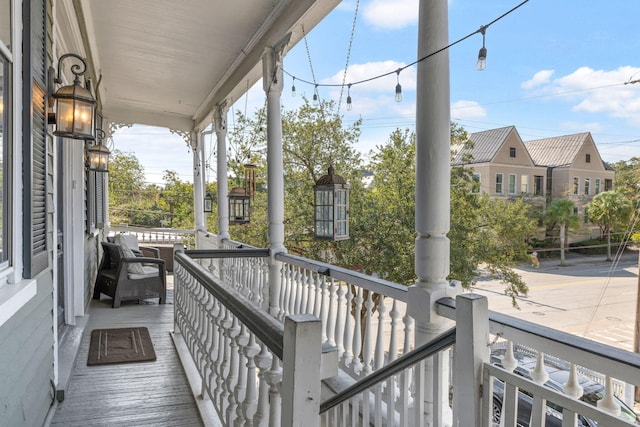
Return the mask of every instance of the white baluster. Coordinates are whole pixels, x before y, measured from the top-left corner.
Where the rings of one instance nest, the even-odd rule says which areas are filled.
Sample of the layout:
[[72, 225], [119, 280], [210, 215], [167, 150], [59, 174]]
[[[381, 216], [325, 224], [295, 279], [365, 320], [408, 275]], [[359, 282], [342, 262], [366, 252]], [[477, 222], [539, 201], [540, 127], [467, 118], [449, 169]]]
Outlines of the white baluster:
[[257, 367], [259, 368], [258, 378], [259, 382], [258, 395], [258, 406], [253, 421], [254, 425], [258, 427], [266, 427], [269, 422], [269, 385], [266, 379], [267, 372], [272, 362], [272, 355], [268, 350], [267, 346], [261, 343], [260, 346], [260, 352], [255, 358]]
[[363, 303], [362, 288], [357, 288], [355, 298], [354, 297], [355, 306], [354, 311], [355, 323], [352, 348], [353, 352], [353, 360], [352, 364], [354, 373], [359, 374], [361, 373], [363, 365], [361, 360], [362, 342], [362, 307]]
[[257, 384], [255, 356], [261, 351], [260, 346], [256, 343], [254, 334], [250, 333], [249, 341], [244, 349], [245, 358], [247, 362], [246, 366], [247, 370], [246, 379], [246, 392], [242, 406], [242, 417], [245, 425], [249, 426], [253, 426], [254, 424], [253, 420], [257, 410]]
[[513, 347], [513, 342], [508, 340], [506, 352], [504, 357], [502, 363], [503, 368], [509, 372], [513, 372], [517, 365], [517, 361], [514, 356]]
[[549, 378], [548, 374], [544, 367], [544, 353], [539, 351], [538, 350], [537, 356], [536, 365], [534, 369], [530, 373], [531, 378], [536, 382], [541, 385], [547, 382]]
[[[324, 323], [326, 327], [325, 334], [327, 343], [332, 346], [336, 346], [336, 317], [337, 315], [335, 310], [336, 306], [336, 288], [333, 284], [333, 279], [330, 283], [325, 276], [322, 280], [322, 286], [325, 292], [324, 292], [327, 298], [327, 301], [325, 305], [326, 311], [324, 315]], [[342, 355], [338, 347], [338, 361]]]
[[323, 326], [322, 337], [322, 342], [326, 342], [329, 340], [327, 331], [329, 327], [328, 323], [327, 296], [327, 287], [326, 276], [322, 276], [318, 275], [316, 279], [316, 285], [318, 289], [319, 293], [319, 313], [318, 317], [320, 318]]
[[364, 324], [363, 328], [364, 330], [364, 338], [362, 355], [363, 367], [363, 373], [366, 375], [370, 374], [373, 370], [372, 362], [374, 349], [373, 342], [373, 309], [374, 305], [373, 298], [373, 292], [366, 292], [367, 296], [364, 306], [365, 311]]
[[271, 368], [266, 375], [267, 381], [270, 387], [269, 392], [270, 411], [269, 416], [269, 427], [281, 427], [281, 406], [282, 398], [279, 390], [282, 379], [282, 370], [279, 359], [273, 355]]
[[344, 307], [345, 311], [342, 317], [344, 324], [343, 334], [337, 336], [338, 340], [342, 339], [344, 344], [344, 355], [343, 359], [345, 366], [349, 367], [354, 359], [353, 346], [353, 337], [354, 333], [351, 312], [352, 302], [354, 298], [350, 285], [341, 285], [340, 288], [344, 288], [346, 292], [344, 303], [340, 306]]
[[249, 332], [244, 324], [240, 324], [240, 332], [236, 339], [238, 356], [238, 379], [233, 391], [234, 399], [233, 398], [234, 405], [229, 410], [235, 418], [234, 419], [233, 425], [244, 425], [245, 422], [243, 408], [243, 404], [246, 395], [247, 381], [247, 366], [248, 362], [245, 355], [246, 351], [246, 346], [249, 340]]
[[303, 282], [303, 274], [300, 268], [296, 267], [295, 269], [295, 273], [293, 277], [293, 285], [294, 283], [293, 289], [295, 293], [295, 297], [294, 304], [293, 308], [290, 314], [296, 314], [300, 313], [300, 309], [302, 301], [304, 289]]
[[228, 398], [228, 402], [225, 413], [226, 417], [226, 424], [229, 426], [233, 425], [235, 418], [235, 410], [237, 403], [234, 392], [239, 378], [239, 369], [240, 361], [239, 346], [237, 338], [241, 330], [240, 324], [235, 316], [233, 316], [232, 326], [226, 331], [230, 338], [230, 360], [229, 371], [225, 379], [226, 398]]
[[597, 401], [597, 406], [598, 408], [615, 416], [619, 416], [621, 413], [621, 409], [620, 405], [616, 401], [614, 395], [612, 382], [612, 378], [608, 375], [606, 377], [604, 394], [602, 399]]
[[308, 313], [309, 303], [311, 296], [311, 272], [307, 270], [302, 270], [301, 284], [301, 289], [303, 290], [299, 313]]
[[579, 384], [577, 372], [577, 368], [576, 364], [572, 363], [571, 366], [568, 380], [563, 386], [564, 393], [571, 397], [576, 398], [580, 398], [583, 394], [583, 387]]
[[376, 370], [381, 368], [385, 363], [385, 357], [384, 352], [385, 348], [384, 341], [384, 327], [386, 308], [384, 295], [378, 295], [379, 301], [378, 307], [376, 309], [378, 316], [378, 328], [376, 342], [376, 348], [374, 362], [375, 363], [374, 367]]

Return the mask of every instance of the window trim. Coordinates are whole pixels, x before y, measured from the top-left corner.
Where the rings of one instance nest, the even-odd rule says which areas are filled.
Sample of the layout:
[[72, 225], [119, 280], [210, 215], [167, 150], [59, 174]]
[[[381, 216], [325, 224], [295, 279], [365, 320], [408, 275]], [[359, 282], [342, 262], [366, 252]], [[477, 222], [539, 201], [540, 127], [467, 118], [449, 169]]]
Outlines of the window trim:
[[[495, 176], [495, 185], [494, 189], [496, 194], [504, 194], [504, 174], [502, 173], [496, 173]], [[498, 191], [498, 184], [500, 187], [500, 191]], [[498, 182], [498, 177], [500, 177], [500, 182]]]
[[587, 163], [591, 163], [591, 155], [590, 153], [586, 153], [585, 158], [585, 162]]
[[579, 177], [575, 176], [573, 178], [573, 195], [579, 195], [580, 193], [580, 181]]
[[583, 183], [583, 191], [584, 195], [590, 195], [591, 191], [591, 181], [590, 177], [585, 177]]
[[508, 177], [508, 194], [512, 195], [516, 194], [517, 188], [517, 174], [509, 174]]
[[516, 147], [509, 147], [509, 157], [512, 158], [516, 158]]
[[481, 173], [473, 172], [472, 174], [471, 193], [474, 194], [480, 194], [481, 192]]
[[595, 185], [594, 192], [595, 194], [599, 194], [601, 191], [602, 186], [601, 185], [601, 178], [595, 178]]

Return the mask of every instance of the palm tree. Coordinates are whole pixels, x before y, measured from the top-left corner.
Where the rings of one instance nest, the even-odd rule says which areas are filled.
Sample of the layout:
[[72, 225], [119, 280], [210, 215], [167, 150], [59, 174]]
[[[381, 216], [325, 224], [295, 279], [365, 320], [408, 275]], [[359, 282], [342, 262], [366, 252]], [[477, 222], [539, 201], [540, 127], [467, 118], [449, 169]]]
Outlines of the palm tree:
[[591, 221], [599, 225], [601, 234], [607, 236], [607, 261], [611, 261], [611, 232], [615, 225], [621, 222], [627, 222], [632, 211], [632, 204], [630, 200], [620, 193], [613, 191], [607, 191], [594, 196], [594, 197], [588, 208], [588, 214]]
[[568, 199], [555, 199], [548, 207], [545, 216], [546, 223], [552, 226], [558, 226], [560, 231], [560, 246], [561, 260], [560, 265], [565, 266], [565, 252], [566, 230], [568, 228], [576, 228], [579, 224], [579, 218], [575, 210], [575, 206], [574, 202]]

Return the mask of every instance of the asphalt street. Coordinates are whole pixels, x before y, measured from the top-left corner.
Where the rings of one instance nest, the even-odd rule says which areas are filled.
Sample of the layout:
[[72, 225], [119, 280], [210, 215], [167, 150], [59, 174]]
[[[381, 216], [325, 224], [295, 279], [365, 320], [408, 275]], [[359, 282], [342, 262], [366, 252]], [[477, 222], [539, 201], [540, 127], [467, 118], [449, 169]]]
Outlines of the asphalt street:
[[484, 278], [470, 291], [488, 297], [489, 309], [539, 324], [581, 336], [633, 352], [634, 332], [634, 325], [636, 317], [636, 303], [638, 288], [638, 256], [636, 251], [622, 255], [617, 262], [606, 261], [604, 256], [580, 256], [571, 254], [567, 257], [566, 266], [560, 266], [559, 260], [541, 260], [539, 269], [525, 264], [517, 269], [529, 287], [528, 295], [515, 298], [517, 306], [513, 306], [512, 299], [504, 294], [505, 285], [496, 280]]

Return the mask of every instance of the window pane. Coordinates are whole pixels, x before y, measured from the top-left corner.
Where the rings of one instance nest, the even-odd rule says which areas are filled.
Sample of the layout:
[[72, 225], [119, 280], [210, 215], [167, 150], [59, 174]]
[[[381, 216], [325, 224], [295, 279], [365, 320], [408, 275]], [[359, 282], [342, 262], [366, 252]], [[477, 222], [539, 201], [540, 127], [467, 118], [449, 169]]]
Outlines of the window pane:
[[11, 47], [11, 0], [0, 0], [0, 42], [4, 43], [10, 50]]
[[9, 123], [8, 116], [11, 109], [9, 107], [10, 98], [8, 93], [10, 89], [9, 78], [9, 64], [0, 55], [0, 222], [0, 264], [5, 263], [8, 259], [8, 242], [9, 238], [8, 231], [9, 227], [8, 208], [8, 204], [5, 196], [9, 195], [8, 186], [9, 184], [5, 178], [8, 176], [7, 164], [8, 140], [8, 127]]

